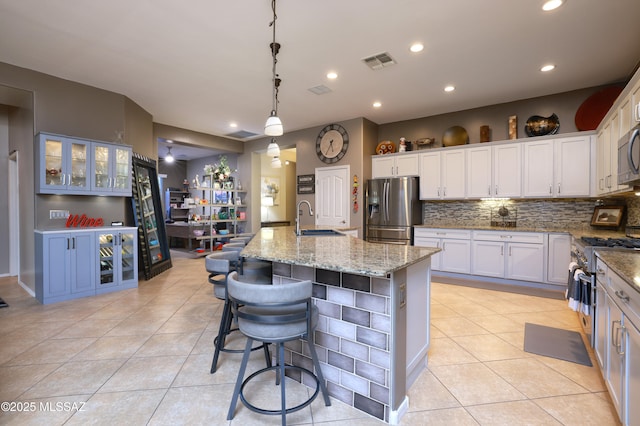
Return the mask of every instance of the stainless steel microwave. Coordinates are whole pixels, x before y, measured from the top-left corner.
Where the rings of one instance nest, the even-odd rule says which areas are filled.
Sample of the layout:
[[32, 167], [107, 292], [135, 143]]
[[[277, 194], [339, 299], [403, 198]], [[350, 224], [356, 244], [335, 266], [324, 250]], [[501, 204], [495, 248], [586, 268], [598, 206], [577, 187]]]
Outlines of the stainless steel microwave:
[[618, 184], [640, 184], [640, 104], [634, 106], [633, 117], [635, 126], [618, 141]]

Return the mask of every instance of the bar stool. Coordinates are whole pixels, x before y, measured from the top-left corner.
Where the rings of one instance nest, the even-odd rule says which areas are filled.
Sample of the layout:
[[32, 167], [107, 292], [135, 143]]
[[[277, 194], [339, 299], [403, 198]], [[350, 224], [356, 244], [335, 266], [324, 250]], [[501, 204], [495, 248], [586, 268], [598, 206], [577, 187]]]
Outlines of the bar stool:
[[[239, 265], [237, 269], [242, 278], [243, 281], [248, 281], [257, 283], [270, 284], [272, 281], [272, 263], [267, 261], [257, 260], [259, 259], [239, 257]], [[223, 251], [235, 251], [239, 253], [243, 250], [246, 244], [239, 242], [230, 243], [223, 245]]]
[[[299, 410], [307, 406], [322, 392], [326, 407], [331, 404], [313, 341], [313, 335], [318, 319], [318, 311], [312, 300], [312, 284], [310, 280], [278, 285], [257, 285], [239, 281], [236, 271], [228, 275], [227, 283], [228, 297], [232, 302], [232, 306], [240, 331], [247, 336], [247, 342], [228, 413], [227, 421], [233, 419], [239, 396], [245, 406], [255, 412], [272, 415], [280, 414], [282, 418], [282, 425], [286, 425], [286, 414]], [[268, 410], [254, 406], [245, 399], [243, 391], [248, 382], [260, 374], [276, 369], [277, 376], [276, 385], [280, 385], [281, 408], [277, 410]], [[316, 390], [309, 399], [294, 407], [287, 409], [285, 395], [285, 369], [295, 369], [314, 378], [316, 383]], [[277, 364], [257, 371], [243, 380], [253, 341], [276, 344], [277, 348]], [[302, 367], [285, 365], [284, 343], [298, 339], [306, 339], [316, 373]]]
[[[234, 272], [238, 261], [238, 253], [235, 251], [222, 252], [218, 251], [207, 255], [205, 259], [205, 265], [206, 269], [209, 273], [209, 281], [214, 287], [214, 294], [217, 299], [224, 300], [222, 316], [220, 322], [218, 334], [214, 341], [215, 350], [210, 373], [215, 373], [220, 352], [237, 353], [243, 353], [242, 349], [233, 349], [225, 348], [225, 344], [226, 336], [239, 329], [231, 329], [233, 314], [231, 308], [231, 304], [227, 294], [226, 286], [229, 273]], [[266, 361], [268, 367], [270, 364], [270, 356], [267, 344], [263, 344], [250, 349], [253, 350], [264, 348]]]

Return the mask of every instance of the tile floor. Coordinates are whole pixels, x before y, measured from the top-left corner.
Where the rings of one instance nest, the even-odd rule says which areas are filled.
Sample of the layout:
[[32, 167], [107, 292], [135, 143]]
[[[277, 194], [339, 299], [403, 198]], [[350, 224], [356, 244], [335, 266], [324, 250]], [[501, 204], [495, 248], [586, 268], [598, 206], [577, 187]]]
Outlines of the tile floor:
[[[0, 278], [0, 295], [11, 307], [0, 309], [0, 400], [24, 403], [29, 412], [0, 412], [0, 424], [68, 425], [85, 424], [171, 425], [184, 424], [230, 425], [279, 424], [279, 417], [256, 415], [239, 404], [234, 420], [225, 421], [240, 356], [223, 353], [217, 374], [209, 375], [213, 338], [218, 326], [221, 303], [213, 297], [202, 260], [175, 256], [173, 269], [149, 281], [141, 281], [138, 289], [44, 306], [40, 305], [10, 278]], [[436, 283], [432, 284], [432, 339], [428, 367], [409, 391], [410, 409], [402, 420], [402, 425], [618, 425], [617, 419], [598, 368], [588, 367], [523, 352], [524, 322], [530, 322], [579, 331], [577, 318], [564, 301]], [[289, 424], [338, 425], [377, 425], [384, 424], [336, 400], [327, 408], [318, 397], [311, 406], [288, 416]], [[269, 380], [256, 382], [247, 393], [257, 395], [253, 402], [277, 405], [277, 392], [268, 391], [274, 384]], [[309, 390], [296, 382], [287, 382], [292, 399], [306, 396]], [[261, 367], [261, 353], [254, 353], [249, 369]]]

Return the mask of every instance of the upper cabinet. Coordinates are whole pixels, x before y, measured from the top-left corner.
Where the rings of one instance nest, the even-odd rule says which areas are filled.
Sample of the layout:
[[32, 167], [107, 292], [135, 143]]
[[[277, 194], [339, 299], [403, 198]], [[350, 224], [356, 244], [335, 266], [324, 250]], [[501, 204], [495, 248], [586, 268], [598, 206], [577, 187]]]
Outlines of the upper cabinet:
[[467, 198], [498, 197], [521, 197], [521, 148], [518, 143], [493, 146], [484, 146], [467, 149]]
[[523, 193], [524, 197], [547, 198], [553, 197], [560, 198], [590, 196], [591, 186], [591, 156], [592, 136], [587, 136], [574, 137], [528, 142], [524, 143], [524, 159], [523, 163], [524, 189]]
[[90, 142], [54, 135], [39, 134], [37, 162], [39, 193], [78, 193], [90, 190], [89, 175], [89, 169], [91, 158]]
[[131, 195], [131, 170], [132, 152], [130, 147], [119, 145], [114, 145], [102, 143], [93, 143], [93, 165], [91, 179], [91, 184], [92, 190], [102, 192], [109, 192], [115, 195]]
[[132, 150], [129, 146], [105, 143], [43, 133], [39, 133], [36, 139], [36, 149], [37, 193], [44, 194], [103, 195], [124, 196], [131, 196], [131, 164]]
[[459, 199], [465, 197], [465, 149], [454, 149], [420, 154], [420, 199]]
[[401, 154], [399, 155], [377, 155], [372, 158], [372, 178], [396, 177], [407, 176], [419, 176], [419, 171], [418, 154]]

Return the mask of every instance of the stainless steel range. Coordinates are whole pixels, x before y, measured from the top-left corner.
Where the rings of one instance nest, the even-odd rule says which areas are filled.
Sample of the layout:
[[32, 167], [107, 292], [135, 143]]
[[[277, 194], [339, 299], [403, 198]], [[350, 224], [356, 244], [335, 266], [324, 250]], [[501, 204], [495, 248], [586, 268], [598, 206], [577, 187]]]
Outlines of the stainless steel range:
[[588, 308], [583, 310], [578, 310], [578, 314], [584, 331], [592, 347], [595, 336], [595, 322], [593, 319], [595, 315], [596, 305], [596, 259], [595, 252], [603, 250], [640, 250], [640, 238], [622, 237], [618, 238], [583, 237], [581, 238], [572, 238], [571, 258], [583, 272], [578, 274], [578, 278], [584, 297], [583, 302], [588, 304]]

